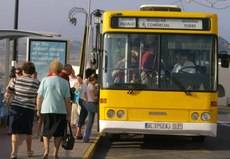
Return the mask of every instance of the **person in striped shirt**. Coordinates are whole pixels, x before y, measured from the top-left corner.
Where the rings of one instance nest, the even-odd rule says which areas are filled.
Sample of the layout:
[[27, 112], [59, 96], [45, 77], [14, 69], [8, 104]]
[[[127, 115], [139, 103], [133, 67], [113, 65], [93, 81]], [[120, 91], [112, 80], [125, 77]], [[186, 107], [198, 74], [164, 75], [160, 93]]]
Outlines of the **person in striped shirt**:
[[36, 102], [37, 91], [39, 87], [39, 82], [38, 80], [33, 78], [33, 74], [36, 72], [34, 64], [30, 62], [25, 62], [22, 66], [22, 76], [19, 77], [12, 81], [9, 85], [7, 89], [7, 92], [9, 96], [13, 96], [12, 101], [10, 106], [11, 108], [11, 121], [12, 119], [11, 128], [12, 132], [11, 139], [11, 144], [12, 148], [11, 155], [11, 159], [15, 159], [17, 158], [17, 154], [18, 142], [20, 140], [20, 136], [25, 135], [26, 135], [27, 152], [28, 157], [31, 157], [33, 153], [32, 148], [31, 150], [32, 144], [32, 132], [34, 116], [34, 112], [36, 107], [35, 100]]

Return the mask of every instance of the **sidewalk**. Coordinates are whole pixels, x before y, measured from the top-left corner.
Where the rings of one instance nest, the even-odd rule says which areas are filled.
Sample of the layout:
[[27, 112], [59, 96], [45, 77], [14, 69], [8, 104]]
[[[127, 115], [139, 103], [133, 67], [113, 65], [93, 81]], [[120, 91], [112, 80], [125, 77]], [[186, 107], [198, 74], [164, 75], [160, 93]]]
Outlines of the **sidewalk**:
[[218, 107], [219, 112], [227, 112], [225, 113], [230, 112], [230, 106], [226, 106], [220, 105]]
[[[97, 120], [95, 120], [92, 136], [89, 143], [85, 143], [84, 144], [82, 140], [75, 140], [74, 150], [65, 150], [61, 147], [60, 146], [59, 157], [61, 159], [88, 159], [92, 157], [92, 154], [95, 148], [97, 141], [99, 138], [99, 134], [97, 131]], [[7, 129], [5, 128], [0, 128], [0, 159], [8, 159], [10, 156], [11, 149], [10, 140], [10, 135], [7, 134]], [[40, 137], [36, 137], [36, 125], [35, 123], [34, 130], [33, 141], [32, 145], [32, 149], [34, 152], [33, 158], [32, 156], [31, 159], [41, 159], [43, 155], [43, 144], [44, 143], [40, 142]], [[26, 144], [24, 139], [21, 144], [20, 142], [18, 153], [18, 159], [28, 159], [26, 151]], [[53, 159], [52, 152], [53, 140], [51, 140], [49, 158]], [[75, 128], [73, 131], [75, 132]]]

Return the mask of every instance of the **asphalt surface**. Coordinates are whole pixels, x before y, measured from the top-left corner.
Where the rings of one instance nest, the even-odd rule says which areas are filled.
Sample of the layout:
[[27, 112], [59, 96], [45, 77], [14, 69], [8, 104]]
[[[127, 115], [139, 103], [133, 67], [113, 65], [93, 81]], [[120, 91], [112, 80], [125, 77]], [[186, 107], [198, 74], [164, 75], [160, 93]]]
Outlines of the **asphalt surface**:
[[142, 158], [165, 159], [230, 159], [230, 140], [229, 136], [230, 132], [230, 112], [226, 111], [229, 108], [226, 108], [221, 110], [218, 116], [218, 128], [217, 137], [208, 137], [202, 142], [193, 141], [191, 137], [176, 136], [172, 136], [142, 135], [130, 135], [124, 134], [119, 137], [121, 138], [112, 138], [109, 136], [104, 136], [101, 138], [96, 150], [96, 152], [93, 157], [93, 159], [117, 159], [115, 158], [124, 159], [138, 159]]

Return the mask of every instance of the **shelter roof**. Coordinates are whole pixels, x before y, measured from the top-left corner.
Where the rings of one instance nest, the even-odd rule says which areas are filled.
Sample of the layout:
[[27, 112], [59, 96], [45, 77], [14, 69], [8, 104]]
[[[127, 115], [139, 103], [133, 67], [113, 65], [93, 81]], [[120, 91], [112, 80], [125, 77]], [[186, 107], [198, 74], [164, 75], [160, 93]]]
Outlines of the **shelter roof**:
[[57, 36], [55, 37], [59, 37], [62, 35], [55, 33], [50, 33], [40, 32], [28, 31], [20, 30], [10, 29], [12, 30], [5, 29], [1, 30], [0, 28], [0, 40], [5, 39], [12, 39], [10, 40], [24, 37], [29, 37], [33, 36], [32, 37], [36, 36], [43, 37], [52, 37]]

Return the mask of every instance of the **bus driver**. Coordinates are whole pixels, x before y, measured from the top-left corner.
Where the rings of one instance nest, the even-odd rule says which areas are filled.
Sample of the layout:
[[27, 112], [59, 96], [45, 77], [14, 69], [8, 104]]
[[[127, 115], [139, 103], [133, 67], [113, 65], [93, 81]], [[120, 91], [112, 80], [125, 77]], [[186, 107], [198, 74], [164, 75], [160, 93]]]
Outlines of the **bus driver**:
[[176, 58], [177, 62], [174, 66], [172, 70], [172, 73], [186, 72], [187, 73], [196, 73], [196, 71], [195, 66], [193, 62], [189, 60], [188, 56], [185, 54], [180, 54], [182, 55], [177, 55]]

